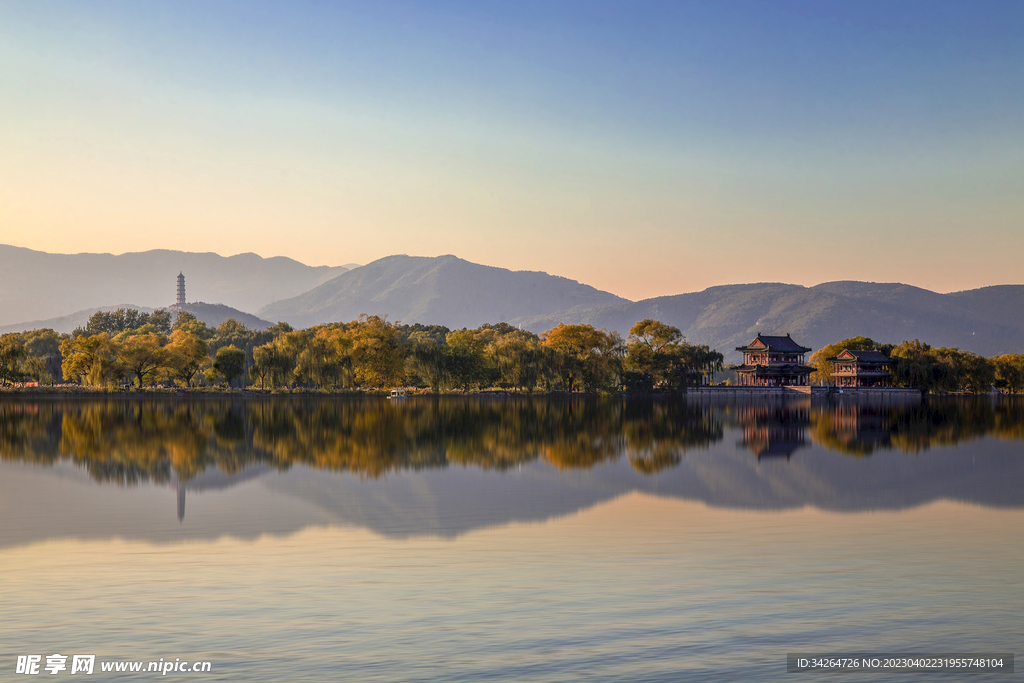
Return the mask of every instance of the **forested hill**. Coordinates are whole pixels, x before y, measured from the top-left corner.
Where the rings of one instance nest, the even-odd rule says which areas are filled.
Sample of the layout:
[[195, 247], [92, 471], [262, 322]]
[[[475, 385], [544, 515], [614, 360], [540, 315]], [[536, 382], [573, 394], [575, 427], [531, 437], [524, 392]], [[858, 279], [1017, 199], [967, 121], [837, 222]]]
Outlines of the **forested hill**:
[[735, 361], [738, 356], [733, 349], [750, 341], [758, 331], [767, 334], [791, 334], [799, 343], [815, 348], [856, 335], [865, 335], [881, 342], [898, 342], [917, 338], [934, 346], [953, 346], [987, 356], [1024, 352], [1024, 285], [1003, 285], [943, 295], [909, 285], [844, 281], [825, 283], [812, 287], [775, 283], [716, 286], [703, 291], [596, 308], [578, 308], [548, 315], [510, 320], [538, 333], [560, 323], [587, 323], [626, 334], [635, 321], [651, 317], [680, 328], [690, 342], [710, 345], [726, 355], [727, 360]]
[[300, 294], [344, 272], [342, 267], [311, 267], [285, 257], [264, 258], [251, 253], [225, 257], [216, 254], [160, 250], [121, 254], [52, 254], [0, 244], [0, 327], [25, 321], [55, 318], [114, 302], [129, 300], [141, 307], [154, 308], [165, 307], [175, 302], [176, 278], [180, 270], [186, 277], [187, 300], [216, 302], [243, 311], [254, 311], [271, 302]]
[[[132, 304], [116, 305], [85, 309], [68, 315], [50, 319], [29, 321], [0, 327], [0, 333], [21, 332], [38, 329], [52, 329], [59, 333], [71, 333], [77, 328], [86, 326], [93, 315], [99, 311], [109, 312], [119, 309], [134, 309], [144, 313], [150, 313], [155, 309]], [[259, 330], [265, 329], [272, 324], [253, 315], [219, 304], [200, 303], [187, 304], [182, 308], [196, 316], [197, 319], [211, 327], [215, 328], [227, 319], [231, 318], [252, 329]]]
[[515, 271], [471, 263], [450, 255], [430, 258], [400, 255], [383, 258], [345, 273], [302, 295], [272, 304], [258, 311], [259, 317], [303, 327], [319, 323], [352, 320], [362, 313], [385, 314], [391, 319], [411, 324], [415, 322], [441, 324], [453, 328], [467, 327], [553, 313], [575, 307], [590, 308], [628, 302], [621, 298], [569, 279], [532, 271]]

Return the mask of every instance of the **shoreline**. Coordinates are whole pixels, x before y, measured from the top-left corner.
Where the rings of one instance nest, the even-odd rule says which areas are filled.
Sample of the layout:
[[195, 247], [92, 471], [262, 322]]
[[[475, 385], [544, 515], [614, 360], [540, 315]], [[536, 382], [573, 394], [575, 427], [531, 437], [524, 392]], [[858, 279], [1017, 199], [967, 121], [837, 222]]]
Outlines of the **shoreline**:
[[[529, 397], [571, 398], [576, 397], [665, 398], [689, 398], [721, 400], [771, 398], [776, 399], [840, 399], [844, 398], [867, 399], [921, 400], [929, 396], [940, 397], [963, 396], [968, 397], [1009, 398], [1016, 395], [1003, 393], [974, 394], [957, 392], [929, 394], [915, 388], [893, 387], [839, 387], [799, 386], [790, 387], [702, 386], [691, 388], [684, 392], [629, 393], [625, 392], [599, 393], [552, 391], [519, 392], [499, 389], [468, 392], [450, 392], [436, 393], [426, 390], [406, 389], [407, 398], [440, 397], [512, 398]], [[102, 389], [73, 385], [32, 387], [0, 387], [0, 398], [260, 398], [291, 397], [388, 398], [391, 390], [348, 390], [228, 388], [177, 388], [161, 387]]]

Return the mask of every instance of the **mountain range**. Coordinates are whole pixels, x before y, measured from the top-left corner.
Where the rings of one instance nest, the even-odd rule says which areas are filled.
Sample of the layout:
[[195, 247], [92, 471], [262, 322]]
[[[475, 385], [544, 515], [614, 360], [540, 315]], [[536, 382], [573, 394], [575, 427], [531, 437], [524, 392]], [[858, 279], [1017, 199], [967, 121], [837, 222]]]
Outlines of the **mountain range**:
[[954, 346], [985, 355], [1024, 352], [1024, 285], [1001, 285], [945, 294], [904, 284], [840, 281], [808, 287], [781, 283], [759, 283], [716, 286], [700, 291], [634, 302], [569, 279], [533, 271], [515, 271], [472, 263], [451, 255], [435, 257], [391, 256], [351, 269], [306, 266], [286, 258], [264, 259], [251, 253], [231, 257], [159, 250], [118, 256], [92, 254], [58, 255], [0, 246], [0, 261], [6, 275], [0, 282], [0, 325], [9, 330], [55, 325], [12, 324], [18, 319], [48, 322], [40, 312], [63, 316], [130, 297], [142, 307], [162, 307], [172, 302], [176, 272], [184, 271], [190, 297], [214, 301], [259, 315], [245, 323], [258, 328], [269, 322], [286, 321], [297, 327], [354, 319], [363, 313], [384, 315], [404, 323], [443, 324], [453, 329], [503, 321], [540, 333], [560, 323], [586, 323], [627, 335], [632, 324], [644, 318], [656, 318], [681, 329], [691, 343], [707, 344], [725, 353], [728, 361], [736, 360], [735, 347], [750, 341], [757, 334], [790, 334], [802, 345], [817, 348], [858, 334], [893, 343], [916, 338], [936, 346]]
[[569, 279], [532, 271], [515, 271], [476, 264], [448, 255], [432, 258], [397, 255], [384, 258], [347, 272], [299, 296], [271, 304], [257, 311], [262, 318], [285, 321], [297, 327], [306, 327], [314, 324], [355, 319], [361, 313], [381, 313], [405, 323], [438, 323], [454, 329], [548, 314], [573, 308], [588, 308], [629, 303], [618, 296]]
[[53, 254], [0, 244], [0, 326], [7, 327], [23, 321], [40, 321], [100, 307], [108, 308], [117, 302], [132, 301], [139, 308], [160, 308], [175, 303], [177, 274], [186, 274], [187, 301], [203, 301], [221, 304], [243, 311], [252, 312], [274, 301], [298, 295], [346, 271], [341, 267], [311, 267], [285, 257], [263, 258], [251, 252], [225, 257], [216, 254], [161, 250], [119, 254]]
[[944, 295], [910, 285], [845, 281], [824, 283], [811, 287], [777, 283], [763, 283], [719, 286], [696, 292], [596, 308], [572, 310], [513, 321], [532, 331], [548, 329], [559, 322], [588, 324], [626, 334], [633, 322], [651, 317], [680, 328], [690, 342], [706, 344], [726, 354], [727, 360], [735, 361], [740, 356], [733, 349], [752, 340], [757, 333], [790, 335], [801, 344], [815, 349], [860, 334], [881, 342], [898, 343], [904, 340], [919, 339], [934, 346], [956, 347], [985, 355], [1024, 352], [1024, 285], [1000, 285]]
[[1024, 351], [1024, 285], [1001, 285], [945, 295], [905, 284], [846, 281], [824, 283], [811, 287], [779, 283], [761, 283], [715, 286], [702, 291], [633, 302], [573, 281], [539, 272], [515, 271], [477, 265], [449, 255], [432, 258], [397, 256], [384, 258], [343, 274], [299, 296], [263, 307], [258, 314], [268, 320], [283, 320], [299, 327], [333, 321], [348, 321], [363, 313], [380, 313], [405, 323], [442, 324], [454, 329], [504, 321], [540, 333], [560, 323], [584, 323], [619, 332], [624, 338], [635, 321], [650, 317], [678, 327], [692, 343], [706, 344], [725, 353], [728, 360], [738, 360], [735, 348], [750, 341], [757, 333], [790, 334], [806, 347], [817, 348], [856, 335], [870, 336], [877, 341], [895, 343], [916, 338], [936, 346], [953, 346], [987, 355]]

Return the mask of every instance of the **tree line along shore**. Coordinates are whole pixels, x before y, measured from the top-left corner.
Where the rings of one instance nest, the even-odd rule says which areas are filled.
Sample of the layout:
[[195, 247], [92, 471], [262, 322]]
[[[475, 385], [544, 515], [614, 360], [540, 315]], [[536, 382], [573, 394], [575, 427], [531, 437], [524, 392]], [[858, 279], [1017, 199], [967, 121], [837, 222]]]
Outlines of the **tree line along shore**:
[[[700, 404], [670, 401], [636, 401], [626, 409], [619, 401], [475, 401], [471, 400], [411, 401], [400, 410], [379, 410], [356, 401], [290, 400], [242, 403], [212, 399], [196, 407], [173, 401], [137, 401], [127, 409], [118, 398], [78, 402], [44, 401], [0, 401], [0, 460], [50, 466], [68, 458], [85, 468], [94, 480], [130, 485], [146, 481], [165, 485], [191, 479], [210, 469], [233, 475], [254, 464], [284, 470], [298, 465], [377, 478], [398, 471], [461, 465], [503, 471], [542, 459], [561, 470], [586, 469], [624, 457], [638, 473], [653, 474], [679, 465], [688, 452], [721, 443], [733, 428], [756, 430], [768, 424], [784, 424], [807, 441], [858, 459], [884, 450], [915, 454], [934, 447], [953, 446], [981, 438], [1024, 439], [1024, 401], [941, 401], [874, 408], [781, 409], [771, 404], [710, 411]], [[757, 438], [746, 446], [757, 450]]]
[[[298, 330], [282, 322], [264, 330], [253, 330], [231, 318], [212, 328], [187, 311], [142, 313], [131, 309], [95, 313], [85, 326], [68, 335], [45, 329], [0, 335], [0, 384], [9, 387], [33, 385], [102, 391], [180, 389], [217, 392], [234, 387], [273, 391], [377, 392], [402, 387], [435, 393], [463, 393], [493, 389], [518, 392], [683, 392], [690, 386], [714, 383], [717, 375], [731, 375], [722, 354], [705, 345], [689, 344], [677, 328], [650, 318], [636, 322], [627, 337], [588, 325], [561, 324], [539, 335], [502, 323], [455, 331], [440, 325], [404, 325], [376, 315]], [[812, 384], [831, 383], [831, 358], [844, 349], [881, 351], [893, 358], [892, 385], [918, 388], [926, 392], [988, 393], [993, 386], [1008, 394], [1024, 391], [1024, 354], [1009, 354], [987, 358], [960, 349], [934, 348], [917, 340], [884, 345], [865, 337], [853, 337], [819, 349], [811, 356]]]

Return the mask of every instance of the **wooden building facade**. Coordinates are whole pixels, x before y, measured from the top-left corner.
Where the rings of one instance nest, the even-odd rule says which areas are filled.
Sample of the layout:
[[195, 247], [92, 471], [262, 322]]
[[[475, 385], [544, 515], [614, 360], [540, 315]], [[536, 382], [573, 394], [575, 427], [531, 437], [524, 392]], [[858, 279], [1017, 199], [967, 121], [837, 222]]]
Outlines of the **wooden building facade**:
[[878, 351], [863, 351], [846, 349], [836, 356], [828, 359], [833, 364], [832, 375], [833, 384], [838, 387], [879, 387], [889, 386], [891, 381], [891, 368], [893, 361], [886, 355]]
[[805, 365], [805, 355], [812, 350], [808, 347], [803, 347], [792, 340], [789, 334], [782, 336], [769, 336], [758, 333], [754, 340], [746, 346], [735, 348], [743, 354], [743, 364], [735, 369], [739, 386], [757, 386], [770, 387], [793, 386], [808, 386], [810, 375], [814, 368]]

